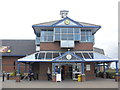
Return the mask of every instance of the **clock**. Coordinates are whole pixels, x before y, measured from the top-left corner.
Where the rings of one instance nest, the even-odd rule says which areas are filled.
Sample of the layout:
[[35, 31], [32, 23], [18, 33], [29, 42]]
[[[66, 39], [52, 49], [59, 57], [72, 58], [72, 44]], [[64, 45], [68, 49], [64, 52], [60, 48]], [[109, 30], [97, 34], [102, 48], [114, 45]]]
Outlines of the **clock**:
[[71, 24], [70, 23], [70, 21], [68, 19], [63, 22], [67, 25]]
[[66, 57], [69, 61], [72, 57], [69, 53]]

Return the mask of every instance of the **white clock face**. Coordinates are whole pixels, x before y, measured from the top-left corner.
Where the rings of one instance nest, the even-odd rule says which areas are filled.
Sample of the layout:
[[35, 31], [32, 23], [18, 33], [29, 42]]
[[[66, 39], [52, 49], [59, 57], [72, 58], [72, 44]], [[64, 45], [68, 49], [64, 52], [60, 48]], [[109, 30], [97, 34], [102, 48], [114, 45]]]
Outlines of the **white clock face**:
[[65, 20], [64, 22], [66, 25], [70, 24], [70, 21], [69, 20]]
[[69, 61], [72, 57], [69, 53], [66, 57]]

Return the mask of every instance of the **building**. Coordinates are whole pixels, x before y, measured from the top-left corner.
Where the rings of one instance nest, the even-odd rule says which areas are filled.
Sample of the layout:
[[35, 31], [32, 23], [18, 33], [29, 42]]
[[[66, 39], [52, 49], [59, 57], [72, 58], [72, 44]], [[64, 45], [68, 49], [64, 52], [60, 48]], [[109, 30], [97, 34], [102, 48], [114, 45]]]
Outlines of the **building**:
[[[61, 11], [60, 13], [62, 18], [63, 19], [59, 20], [48, 22], [36, 24], [32, 25], [32, 27], [36, 36], [35, 44], [36, 46], [36, 52], [30, 55], [28, 55], [25, 57], [18, 59], [17, 64], [18, 64], [17, 68], [18, 70], [18, 74], [22, 73], [21, 72], [21, 65], [24, 65], [25, 66], [24, 71], [26, 73], [32, 70], [33, 72], [38, 74], [38, 79], [41, 80], [47, 80], [47, 75], [46, 75], [48, 71], [51, 73], [53, 82], [55, 79], [56, 75], [60, 75], [64, 80], [69, 79], [73, 80], [77, 80], [77, 75], [79, 75], [79, 73], [82, 77], [82, 81], [95, 79], [96, 77], [96, 70], [98, 70], [98, 64], [101, 64], [101, 62], [104, 66], [104, 75], [106, 75], [105, 70], [105, 63], [117, 62], [116, 63], [116, 72], [118, 75], [118, 59], [112, 59], [102, 54], [104, 54], [102, 50], [97, 50], [95, 51], [100, 51], [100, 53], [94, 51], [94, 37], [95, 33], [102, 27], [99, 25], [91, 24], [89, 23], [79, 22], [72, 19], [67, 16], [68, 12], [69, 11]], [[26, 66], [29, 66], [29, 70], [27, 70]]]
[[[16, 63], [18, 59], [22, 58], [26, 56], [36, 52], [37, 49], [35, 44], [35, 40], [28, 40], [12, 39], [4, 39], [6, 40], [2, 40], [2, 45], [1, 47], [3, 48], [0, 48], [0, 52], [2, 52], [2, 56], [1, 59], [2, 63], [0, 62], [2, 67], [2, 71], [6, 71], [4, 72], [9, 73], [14, 72], [14, 70], [17, 70], [17, 66], [15, 65], [18, 63]], [[101, 49], [94, 47], [94, 51], [104, 53], [103, 49]], [[23, 64], [21, 65], [21, 69], [22, 71], [20, 72], [24, 72], [24, 69], [25, 65]], [[8, 47], [7, 48], [7, 49], [4, 48]]]
[[[33, 53], [35, 53], [35, 40], [21, 40], [15, 39], [17, 40], [2, 40], [2, 48], [4, 49], [1, 49], [2, 55], [2, 71], [6, 71], [4, 72], [9, 73], [16, 71], [14, 70], [17, 70], [17, 65], [16, 67], [17, 62], [16, 64], [17, 59], [19, 59]], [[21, 69], [23, 72], [24, 68], [24, 64], [21, 65]]]

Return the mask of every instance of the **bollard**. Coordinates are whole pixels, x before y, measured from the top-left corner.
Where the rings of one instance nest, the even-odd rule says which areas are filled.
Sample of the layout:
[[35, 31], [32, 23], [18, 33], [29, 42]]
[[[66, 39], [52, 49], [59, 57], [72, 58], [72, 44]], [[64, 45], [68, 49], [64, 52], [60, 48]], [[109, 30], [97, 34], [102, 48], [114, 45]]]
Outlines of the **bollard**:
[[52, 81], [55, 82], [56, 82], [56, 75], [53, 75], [52, 77]]
[[78, 75], [78, 82], [81, 82], [81, 75]]
[[7, 74], [7, 80], [9, 80], [9, 74]]
[[20, 74], [17, 74], [16, 77], [16, 82], [20, 82], [21, 79]]

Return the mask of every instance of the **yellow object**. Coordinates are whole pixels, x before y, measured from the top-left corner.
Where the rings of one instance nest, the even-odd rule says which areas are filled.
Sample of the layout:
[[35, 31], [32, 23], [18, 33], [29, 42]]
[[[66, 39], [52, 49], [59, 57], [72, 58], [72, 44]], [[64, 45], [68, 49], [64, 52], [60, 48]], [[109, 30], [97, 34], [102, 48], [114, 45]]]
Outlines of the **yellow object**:
[[78, 75], [78, 82], [81, 82], [82, 78], [81, 75]]
[[11, 50], [8, 50], [8, 52], [11, 52]]
[[9, 74], [11, 75], [9, 76], [15, 76], [15, 73], [13, 72]]

